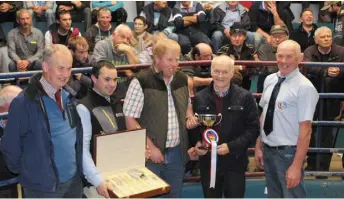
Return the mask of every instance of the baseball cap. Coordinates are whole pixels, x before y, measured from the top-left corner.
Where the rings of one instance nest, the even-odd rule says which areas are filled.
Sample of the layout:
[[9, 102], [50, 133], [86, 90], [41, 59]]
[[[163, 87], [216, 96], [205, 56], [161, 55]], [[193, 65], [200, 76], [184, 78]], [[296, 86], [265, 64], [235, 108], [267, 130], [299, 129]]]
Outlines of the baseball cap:
[[324, 5], [321, 9], [321, 11], [329, 10], [328, 9], [332, 6], [330, 5], [334, 5], [338, 3], [339, 2], [341, 1], [326, 1], [325, 0]]
[[230, 34], [242, 33], [246, 34], [246, 30], [243, 25], [243, 24], [238, 22], [234, 22], [232, 26], [230, 28]]
[[288, 36], [289, 34], [288, 28], [284, 25], [273, 25], [270, 31], [270, 34], [281, 33], [286, 33]]

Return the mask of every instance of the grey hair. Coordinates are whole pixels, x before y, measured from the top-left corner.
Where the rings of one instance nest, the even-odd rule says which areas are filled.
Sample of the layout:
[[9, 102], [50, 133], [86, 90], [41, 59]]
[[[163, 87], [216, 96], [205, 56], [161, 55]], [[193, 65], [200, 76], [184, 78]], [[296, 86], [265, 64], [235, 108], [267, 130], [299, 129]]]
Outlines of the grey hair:
[[19, 20], [21, 14], [24, 13], [29, 13], [30, 18], [31, 16], [30, 12], [26, 9], [24, 8], [22, 8], [16, 12], [16, 19]]
[[114, 32], [117, 33], [121, 30], [125, 29], [129, 29], [131, 31], [130, 27], [128, 25], [124, 24], [121, 24], [116, 27]]
[[54, 57], [55, 54], [59, 52], [60, 53], [65, 54], [66, 52], [66, 55], [70, 55], [72, 57], [70, 50], [64, 45], [60, 44], [52, 44], [52, 45], [45, 48], [43, 54], [43, 60], [47, 62], [53, 57]]
[[12, 101], [22, 90], [20, 87], [12, 85], [8, 85], [10, 86], [6, 86], [0, 90], [0, 107], [3, 107], [10, 104]]
[[319, 34], [321, 32], [325, 31], [325, 30], [330, 32], [331, 36], [332, 34], [332, 30], [329, 28], [325, 26], [323, 26], [318, 28], [317, 28], [314, 34], [314, 38], [316, 38]]

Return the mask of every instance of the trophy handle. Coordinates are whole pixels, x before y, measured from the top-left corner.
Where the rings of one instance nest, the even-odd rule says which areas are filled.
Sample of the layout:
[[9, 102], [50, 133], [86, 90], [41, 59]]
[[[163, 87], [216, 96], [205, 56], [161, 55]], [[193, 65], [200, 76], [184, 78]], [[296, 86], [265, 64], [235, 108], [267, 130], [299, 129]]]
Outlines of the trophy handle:
[[216, 116], [219, 117], [220, 117], [220, 119], [214, 126], [218, 125], [222, 120], [222, 114], [220, 113]]

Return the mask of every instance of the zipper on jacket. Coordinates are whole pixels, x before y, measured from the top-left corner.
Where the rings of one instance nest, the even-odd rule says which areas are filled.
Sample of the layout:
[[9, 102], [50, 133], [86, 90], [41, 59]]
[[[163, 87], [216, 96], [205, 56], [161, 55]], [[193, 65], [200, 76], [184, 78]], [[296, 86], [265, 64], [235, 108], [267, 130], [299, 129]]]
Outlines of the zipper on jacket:
[[56, 183], [54, 189], [53, 187], [53, 191], [56, 191], [58, 187], [59, 182], [60, 184], [59, 179], [57, 169], [52, 156], [53, 156], [53, 148], [52, 144], [51, 139], [50, 124], [49, 123], [48, 118], [44, 104], [41, 97], [39, 97], [40, 106], [43, 112], [45, 117], [44, 116], [47, 125], [49, 137], [50, 149], [50, 162], [53, 168], [56, 179]]

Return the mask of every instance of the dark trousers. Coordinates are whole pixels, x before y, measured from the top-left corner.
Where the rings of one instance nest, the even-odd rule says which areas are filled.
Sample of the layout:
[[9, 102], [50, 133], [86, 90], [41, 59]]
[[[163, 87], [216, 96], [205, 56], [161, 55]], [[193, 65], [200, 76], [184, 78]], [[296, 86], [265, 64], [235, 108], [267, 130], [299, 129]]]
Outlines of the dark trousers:
[[79, 175], [77, 175], [72, 178], [66, 182], [62, 183], [60, 183], [56, 191], [54, 192], [43, 192], [23, 187], [24, 193], [24, 197], [27, 198], [81, 198], [83, 193], [83, 188], [82, 181]]
[[205, 43], [210, 45], [210, 40], [207, 35], [206, 35], [201, 31], [193, 31], [188, 34], [184, 33], [178, 33], [178, 41], [181, 47], [183, 55], [189, 53], [191, 50], [191, 48], [200, 43]]
[[[120, 9], [115, 10], [117, 11], [111, 12], [112, 19], [111, 22], [115, 22], [118, 25], [124, 23], [126, 23], [127, 19], [127, 11], [123, 8], [118, 8]], [[92, 24], [95, 24], [97, 21], [97, 10], [93, 10], [92, 13]]]
[[223, 172], [217, 171], [215, 186], [215, 188], [209, 188], [210, 182], [210, 168], [208, 168], [202, 167], [202, 162], [200, 162], [201, 166], [200, 165], [201, 181], [204, 197], [207, 198], [222, 198], [223, 196], [226, 198], [243, 198], [245, 194], [245, 168], [241, 168], [236, 170], [232, 170], [224, 171]]
[[[9, 22], [14, 22], [14, 24], [16, 24], [15, 17], [15, 12], [6, 12], [4, 13], [0, 12], [0, 23]], [[0, 40], [4, 40], [6, 38], [5, 35], [5, 34], [2, 29], [1, 24], [0, 26]]]
[[5, 186], [1, 186], [0, 189], [0, 198], [18, 198], [18, 192], [17, 185], [16, 183], [14, 184], [7, 185]]

